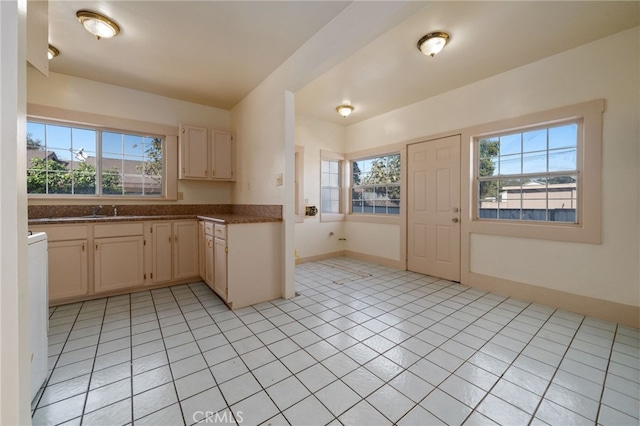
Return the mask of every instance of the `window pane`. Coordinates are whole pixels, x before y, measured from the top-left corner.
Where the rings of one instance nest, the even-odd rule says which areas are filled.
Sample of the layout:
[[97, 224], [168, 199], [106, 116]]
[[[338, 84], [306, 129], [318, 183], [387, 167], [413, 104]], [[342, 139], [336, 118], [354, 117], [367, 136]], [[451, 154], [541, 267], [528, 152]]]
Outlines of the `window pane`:
[[514, 155], [502, 156], [499, 159], [499, 169], [498, 173], [502, 175], [522, 174], [522, 158], [521, 154]]
[[577, 170], [577, 152], [576, 148], [570, 148], [568, 149], [562, 149], [551, 151], [549, 153], [549, 171], [570, 171]]
[[72, 130], [73, 146], [74, 154], [81, 150], [84, 152], [96, 152], [96, 131], [92, 130], [85, 129], [73, 128]]
[[104, 170], [102, 174], [102, 193], [108, 195], [123, 195], [122, 179], [121, 175], [118, 171], [114, 169]]
[[523, 133], [523, 152], [546, 151], [547, 147], [547, 129], [541, 129], [539, 130], [531, 131]]
[[49, 149], [64, 150], [68, 151], [70, 154], [71, 146], [71, 128], [62, 126], [52, 125], [46, 125], [46, 144]]
[[103, 158], [120, 158], [123, 154], [123, 141], [122, 134], [118, 134], [109, 132], [102, 132], [102, 154]]
[[27, 150], [45, 150], [45, 125], [41, 123], [37, 123], [27, 122]]
[[543, 173], [547, 171], [547, 154], [545, 150], [544, 152], [525, 153], [523, 156], [522, 172], [526, 174], [531, 173]]
[[549, 129], [549, 149], [561, 148], [568, 147], [577, 147], [577, 139], [578, 123], [572, 123], [566, 125], [555, 127]]
[[519, 133], [517, 134], [501, 136], [499, 140], [500, 155], [504, 155], [520, 153], [522, 149], [521, 144], [521, 134]]

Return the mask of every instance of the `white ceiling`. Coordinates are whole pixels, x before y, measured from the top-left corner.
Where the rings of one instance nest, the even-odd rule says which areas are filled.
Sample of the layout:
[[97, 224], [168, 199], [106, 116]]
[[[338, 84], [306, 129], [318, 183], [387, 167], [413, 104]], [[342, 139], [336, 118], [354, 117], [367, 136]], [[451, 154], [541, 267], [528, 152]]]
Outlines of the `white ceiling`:
[[[349, 2], [303, 1], [157, 1], [49, 0], [49, 41], [62, 53], [49, 63], [51, 71], [117, 85], [220, 108], [229, 109], [242, 99], [313, 35], [344, 9]], [[122, 29], [116, 38], [98, 40], [82, 28], [75, 15], [81, 8], [101, 13], [113, 19]]]
[[[62, 54], [50, 62], [51, 71], [122, 86], [229, 110], [317, 32], [348, 6], [348, 1], [65, 1], [49, 0], [49, 40]], [[483, 2], [436, 1], [427, 3], [423, 9], [362, 48], [296, 93], [296, 112], [345, 125], [351, 124], [397, 108], [474, 82], [640, 24], [640, 1]], [[75, 19], [75, 12], [83, 8], [104, 13], [116, 21], [123, 30], [115, 39], [97, 41]], [[435, 59], [422, 55], [416, 47], [417, 39], [433, 30], [445, 30], [451, 34], [451, 41]], [[341, 119], [334, 108], [343, 101], [350, 101], [357, 108], [350, 118]]]

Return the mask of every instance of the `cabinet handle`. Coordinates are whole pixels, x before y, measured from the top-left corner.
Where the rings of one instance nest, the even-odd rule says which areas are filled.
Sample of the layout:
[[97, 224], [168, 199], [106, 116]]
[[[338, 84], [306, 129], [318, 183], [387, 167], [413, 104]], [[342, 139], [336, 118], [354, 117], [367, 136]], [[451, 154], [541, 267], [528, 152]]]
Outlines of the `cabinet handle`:
[[81, 247], [82, 247], [82, 252], [86, 251], [85, 250], [85, 244], [83, 243]]
[[178, 238], [177, 234], [174, 238], [174, 242], [176, 242], [177, 244]]
[[204, 172], [204, 176], [207, 177], [208, 176], [208, 172], [206, 169]]
[[212, 177], [215, 176], [215, 170], [212, 170], [212, 176], [211, 174]]
[[97, 252], [98, 250], [98, 245], [96, 242], [95, 249]]
[[169, 236], [168, 239], [168, 240], [171, 244], [172, 240], [172, 236]]

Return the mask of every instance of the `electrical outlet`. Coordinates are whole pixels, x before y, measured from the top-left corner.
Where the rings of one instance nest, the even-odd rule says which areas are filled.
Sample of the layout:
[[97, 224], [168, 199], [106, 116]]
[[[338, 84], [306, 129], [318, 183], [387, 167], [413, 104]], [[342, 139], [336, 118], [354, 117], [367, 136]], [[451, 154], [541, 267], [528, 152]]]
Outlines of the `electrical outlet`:
[[178, 192], [177, 196], [178, 200], [183, 200], [184, 198], [184, 193], [182, 192]]
[[304, 202], [304, 204], [307, 205], [309, 204], [308, 198], [307, 200], [305, 197]]
[[249, 181], [247, 184], [247, 189], [250, 190], [251, 190], [251, 184]]
[[283, 184], [283, 175], [281, 173], [276, 175], [276, 186], [282, 186]]

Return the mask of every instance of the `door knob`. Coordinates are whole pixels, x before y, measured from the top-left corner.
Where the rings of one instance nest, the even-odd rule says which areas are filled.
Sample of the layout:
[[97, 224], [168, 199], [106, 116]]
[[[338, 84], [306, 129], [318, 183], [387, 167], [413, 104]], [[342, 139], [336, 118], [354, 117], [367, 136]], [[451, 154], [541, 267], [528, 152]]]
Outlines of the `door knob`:
[[459, 212], [459, 208], [457, 207], [455, 207], [451, 210], [455, 213]]
[[459, 221], [460, 220], [456, 217], [457, 218], [453, 218], [452, 221], [454, 223], [458, 223]]

